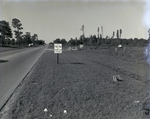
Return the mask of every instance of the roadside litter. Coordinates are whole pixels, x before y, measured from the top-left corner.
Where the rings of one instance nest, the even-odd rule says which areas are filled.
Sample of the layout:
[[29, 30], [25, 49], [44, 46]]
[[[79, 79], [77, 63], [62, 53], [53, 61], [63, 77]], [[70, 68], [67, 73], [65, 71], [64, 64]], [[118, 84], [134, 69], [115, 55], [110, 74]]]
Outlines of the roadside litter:
[[150, 99], [147, 99], [143, 104], [143, 110], [145, 111], [145, 115], [149, 116], [150, 114]]
[[134, 101], [134, 103], [139, 103], [141, 101]]
[[113, 81], [123, 81], [122, 77], [119, 76], [121, 75], [113, 75]]
[[65, 115], [67, 112], [65, 109], [64, 111]]
[[48, 111], [46, 107], [44, 110], [44, 112], [47, 112]]

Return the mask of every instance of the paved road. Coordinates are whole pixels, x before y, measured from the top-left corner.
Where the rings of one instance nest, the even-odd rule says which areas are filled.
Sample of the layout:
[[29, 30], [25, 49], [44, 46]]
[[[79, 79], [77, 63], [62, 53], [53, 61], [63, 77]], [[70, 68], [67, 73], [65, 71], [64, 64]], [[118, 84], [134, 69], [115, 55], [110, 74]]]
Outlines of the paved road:
[[36, 62], [40, 57], [45, 50], [46, 50], [47, 46], [40, 46], [42, 47], [31, 48], [23, 49], [12, 51], [1, 53], [0, 54], [0, 110], [2, 107], [6, 102], [15, 89], [26, 75], [30, 70]]

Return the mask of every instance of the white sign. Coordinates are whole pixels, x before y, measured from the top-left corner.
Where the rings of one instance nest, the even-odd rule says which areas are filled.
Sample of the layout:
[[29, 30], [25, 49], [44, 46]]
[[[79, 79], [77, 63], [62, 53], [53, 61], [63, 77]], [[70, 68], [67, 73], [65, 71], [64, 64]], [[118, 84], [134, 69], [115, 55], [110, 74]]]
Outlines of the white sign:
[[62, 53], [62, 44], [58, 43], [56, 44], [54, 44], [54, 53]]
[[83, 49], [84, 45], [82, 44], [80, 44], [80, 49]]

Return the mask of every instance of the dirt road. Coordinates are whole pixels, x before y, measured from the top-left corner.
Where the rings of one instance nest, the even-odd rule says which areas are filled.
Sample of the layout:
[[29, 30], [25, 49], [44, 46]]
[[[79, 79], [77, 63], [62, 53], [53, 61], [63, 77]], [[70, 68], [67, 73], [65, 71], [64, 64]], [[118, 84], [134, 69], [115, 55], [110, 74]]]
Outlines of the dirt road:
[[[56, 64], [56, 55], [52, 51], [48, 49], [42, 56], [25, 79], [16, 90], [14, 94], [0, 114], [0, 118], [5, 119], [9, 118], [14, 119], [39, 119], [43, 118], [48, 119], [110, 119], [146, 119], [149, 117], [144, 114], [143, 104], [148, 97], [148, 75], [149, 69], [147, 63], [144, 61], [138, 61], [134, 62], [129, 60], [124, 60], [120, 58], [106, 55], [98, 51], [93, 50], [89, 51], [65, 51], [59, 56], [60, 60], [60, 64]], [[113, 81], [113, 75], [120, 75], [123, 81]], [[43, 112], [46, 107], [47, 112]]]

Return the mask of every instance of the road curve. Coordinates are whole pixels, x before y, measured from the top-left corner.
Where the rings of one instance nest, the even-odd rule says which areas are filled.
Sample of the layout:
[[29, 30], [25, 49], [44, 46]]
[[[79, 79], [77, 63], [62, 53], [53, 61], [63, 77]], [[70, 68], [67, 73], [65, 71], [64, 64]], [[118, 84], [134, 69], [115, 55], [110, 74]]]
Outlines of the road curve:
[[45, 50], [47, 49], [47, 46], [43, 46], [39, 47], [29, 48], [24, 49], [11, 51], [7, 52], [0, 53], [0, 109], [2, 109], [2, 108], [11, 95], [15, 89], [26, 75], [37, 61]]

